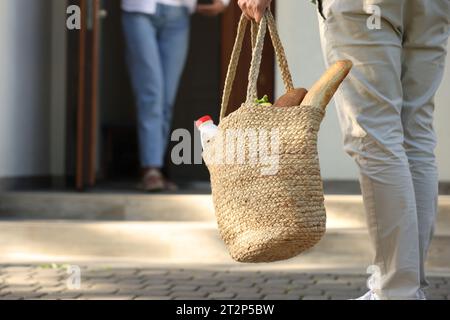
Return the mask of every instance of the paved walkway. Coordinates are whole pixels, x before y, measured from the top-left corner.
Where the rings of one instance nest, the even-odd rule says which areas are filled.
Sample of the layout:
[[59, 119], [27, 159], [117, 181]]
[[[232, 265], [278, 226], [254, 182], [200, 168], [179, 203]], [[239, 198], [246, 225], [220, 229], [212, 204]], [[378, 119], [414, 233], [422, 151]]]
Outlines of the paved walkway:
[[[140, 299], [154, 300], [159, 299], [304, 299], [346, 299], [358, 297], [366, 292], [366, 275], [311, 273], [284, 271], [248, 271], [211, 268], [171, 269], [151, 267], [119, 267], [86, 265], [80, 267], [80, 288], [77, 289], [76, 267], [72, 276], [67, 273], [67, 265], [0, 265], [0, 299], [119, 299], [123, 300]], [[431, 287], [428, 292], [428, 299], [450, 299], [450, 277], [430, 277]]]

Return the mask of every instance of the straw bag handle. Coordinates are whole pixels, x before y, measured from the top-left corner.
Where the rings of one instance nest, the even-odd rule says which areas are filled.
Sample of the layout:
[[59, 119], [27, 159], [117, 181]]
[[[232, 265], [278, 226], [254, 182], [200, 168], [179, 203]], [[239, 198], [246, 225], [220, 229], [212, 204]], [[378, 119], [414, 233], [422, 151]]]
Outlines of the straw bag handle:
[[[257, 96], [257, 82], [262, 56], [264, 42], [267, 26], [268, 26], [272, 42], [286, 91], [293, 90], [293, 85], [292, 78], [289, 69], [284, 49], [281, 43], [274, 18], [270, 10], [267, 10], [260, 24], [256, 38], [254, 35], [254, 28], [257, 23], [252, 23], [252, 45], [253, 49], [251, 67], [250, 67], [246, 101], [248, 103], [254, 101]], [[220, 117], [221, 121], [225, 117], [236, 73], [245, 33], [248, 21], [243, 14], [239, 22], [237, 33], [226, 77], [221, 107]]]

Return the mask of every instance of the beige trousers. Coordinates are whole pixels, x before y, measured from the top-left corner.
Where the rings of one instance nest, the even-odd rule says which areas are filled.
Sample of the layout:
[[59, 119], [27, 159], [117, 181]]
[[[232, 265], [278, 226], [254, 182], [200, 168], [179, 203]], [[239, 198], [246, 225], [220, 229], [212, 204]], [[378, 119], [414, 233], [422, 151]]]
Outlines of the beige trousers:
[[319, 15], [322, 45], [326, 63], [330, 64], [339, 59], [353, 60], [354, 68], [335, 97], [346, 152], [354, 158], [360, 169], [360, 182], [366, 211], [369, 234], [375, 251], [374, 265], [379, 267], [380, 276], [372, 282], [374, 291], [381, 299], [417, 299], [427, 284], [424, 269], [424, 263], [432, 235], [437, 210], [438, 184], [437, 166], [434, 152], [436, 140], [433, 124], [434, 97], [443, 76], [450, 17], [450, 0], [323, 0], [323, 11], [326, 21]]

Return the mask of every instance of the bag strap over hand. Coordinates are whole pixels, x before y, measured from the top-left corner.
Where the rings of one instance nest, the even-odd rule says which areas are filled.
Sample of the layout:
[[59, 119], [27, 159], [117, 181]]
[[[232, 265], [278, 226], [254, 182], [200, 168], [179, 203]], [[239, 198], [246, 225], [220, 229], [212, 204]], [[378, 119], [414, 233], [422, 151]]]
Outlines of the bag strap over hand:
[[[261, 62], [266, 30], [268, 26], [281, 74], [285, 87], [286, 92], [293, 89], [292, 78], [289, 69], [285, 53], [278, 34], [275, 21], [271, 12], [267, 10], [259, 26], [259, 29], [255, 39], [255, 34], [254, 30], [256, 23], [252, 24], [252, 45], [253, 49], [252, 56], [252, 60], [249, 75], [249, 81], [247, 91], [246, 103], [250, 103], [256, 99], [257, 95], [257, 82]], [[236, 73], [240, 55], [242, 50], [242, 46], [248, 21], [243, 14], [239, 22], [237, 34], [232, 53], [225, 82], [220, 115], [220, 121], [225, 117]]]

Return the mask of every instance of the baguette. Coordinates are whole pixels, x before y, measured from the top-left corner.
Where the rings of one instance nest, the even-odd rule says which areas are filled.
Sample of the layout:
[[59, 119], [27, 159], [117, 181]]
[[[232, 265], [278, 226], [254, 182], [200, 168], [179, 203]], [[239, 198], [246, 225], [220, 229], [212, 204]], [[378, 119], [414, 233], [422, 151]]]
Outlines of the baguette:
[[331, 99], [338, 88], [342, 82], [346, 77], [350, 71], [353, 65], [350, 60], [340, 60], [330, 67], [322, 76], [313, 86], [303, 100], [302, 105], [306, 105], [313, 106], [325, 109]]

